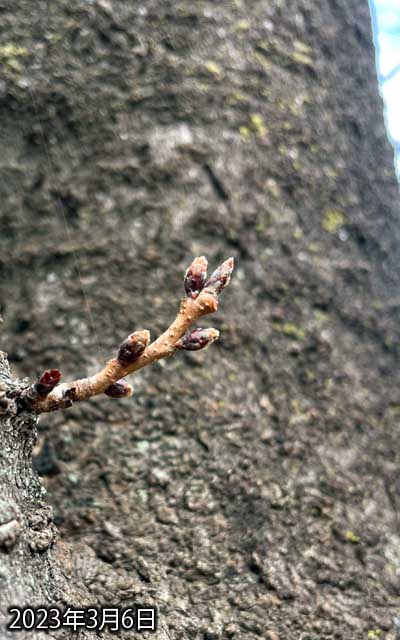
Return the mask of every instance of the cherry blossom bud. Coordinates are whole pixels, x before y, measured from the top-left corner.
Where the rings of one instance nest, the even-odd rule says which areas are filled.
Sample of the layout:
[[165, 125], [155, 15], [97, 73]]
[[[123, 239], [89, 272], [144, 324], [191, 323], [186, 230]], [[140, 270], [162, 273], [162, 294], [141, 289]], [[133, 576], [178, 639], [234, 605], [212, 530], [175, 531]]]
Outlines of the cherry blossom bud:
[[184, 285], [187, 296], [191, 298], [196, 298], [204, 286], [207, 276], [207, 259], [203, 256], [195, 258], [186, 271], [184, 279]]
[[204, 288], [218, 296], [224, 288], [229, 284], [230, 279], [234, 266], [234, 261], [233, 256], [222, 263], [211, 275], [207, 282], [205, 283]]
[[149, 343], [150, 339], [150, 333], [146, 330], [141, 330], [130, 334], [126, 340], [120, 345], [117, 358], [119, 363], [124, 366], [130, 365], [138, 359], [145, 350]]
[[216, 340], [219, 338], [219, 331], [213, 328], [202, 329], [200, 328], [196, 328], [187, 333], [179, 340], [175, 344], [176, 348], [185, 350], [194, 351], [206, 348]]
[[108, 396], [114, 398], [130, 397], [133, 393], [133, 387], [122, 378], [118, 381], [110, 385], [104, 392]]
[[46, 370], [38, 380], [33, 386], [33, 390], [39, 399], [43, 399], [47, 397], [54, 388], [59, 384], [61, 377], [61, 372], [57, 369], [53, 369], [51, 370]]

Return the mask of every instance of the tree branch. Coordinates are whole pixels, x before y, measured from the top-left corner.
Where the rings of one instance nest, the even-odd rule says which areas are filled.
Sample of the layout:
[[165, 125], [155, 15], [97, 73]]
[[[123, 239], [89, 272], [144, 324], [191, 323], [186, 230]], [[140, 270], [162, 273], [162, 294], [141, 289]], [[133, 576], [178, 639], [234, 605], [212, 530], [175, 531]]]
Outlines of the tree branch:
[[207, 261], [203, 256], [194, 260], [186, 272], [184, 282], [187, 297], [181, 301], [179, 312], [169, 328], [158, 338], [149, 345], [150, 335], [147, 330], [140, 330], [133, 333], [120, 345], [117, 357], [110, 360], [100, 372], [90, 377], [60, 384], [61, 373], [56, 369], [47, 371], [20, 396], [23, 406], [38, 414], [65, 408], [75, 403], [103, 393], [113, 398], [128, 397], [134, 392], [132, 386], [126, 382], [125, 377], [144, 367], [163, 358], [171, 356], [178, 350], [198, 350], [207, 347], [218, 338], [219, 332], [214, 329], [197, 329], [187, 332], [193, 322], [205, 315], [218, 311], [218, 296], [229, 282], [234, 265], [233, 258], [229, 258], [217, 268], [207, 281]]

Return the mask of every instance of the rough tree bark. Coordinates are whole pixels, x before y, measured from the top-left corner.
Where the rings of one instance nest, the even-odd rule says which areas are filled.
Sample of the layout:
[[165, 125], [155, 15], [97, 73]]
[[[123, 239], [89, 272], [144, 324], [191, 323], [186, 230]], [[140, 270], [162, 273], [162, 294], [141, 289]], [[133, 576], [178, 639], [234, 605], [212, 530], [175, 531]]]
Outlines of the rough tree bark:
[[0, 483], [0, 544], [1, 602], [0, 606], [1, 626], [1, 637], [6, 637], [5, 624], [11, 620], [6, 610], [12, 605], [23, 606], [57, 601], [66, 587], [65, 578], [57, 566], [49, 551], [55, 540], [56, 532], [53, 522], [51, 507], [44, 500], [45, 491], [32, 467], [32, 450], [37, 438], [37, 415], [26, 411], [18, 411], [16, 400], [11, 397], [19, 394], [24, 385], [12, 379], [5, 352], [0, 352], [0, 448], [1, 452]]
[[[42, 480], [32, 474], [26, 459], [35, 439], [35, 419], [2, 413], [2, 437], [16, 459], [16, 467], [1, 457], [2, 491], [14, 510], [2, 509], [2, 610], [20, 583], [14, 578], [32, 572], [34, 597], [74, 604], [151, 602], [160, 606], [159, 640], [295, 640], [395, 638], [394, 618], [400, 607], [399, 472], [400, 231], [397, 186], [377, 85], [367, 0], [233, 0], [228, 2], [172, 0], [58, 0], [0, 0], [0, 312], [3, 317], [0, 348], [8, 352], [14, 377], [35, 379], [45, 369], [59, 367], [67, 380], [96, 374], [132, 328], [145, 327], [158, 336], [173, 318], [181, 274], [193, 255], [206, 255], [215, 265], [231, 254], [237, 261], [237, 276], [216, 320], [223, 337], [204, 359], [190, 355], [138, 372], [132, 399], [99, 399], [41, 417], [33, 463]], [[59, 538], [51, 545], [53, 530], [44, 502], [52, 505]], [[20, 488], [10, 475], [17, 467], [26, 471]], [[3, 358], [2, 375], [10, 383]]]

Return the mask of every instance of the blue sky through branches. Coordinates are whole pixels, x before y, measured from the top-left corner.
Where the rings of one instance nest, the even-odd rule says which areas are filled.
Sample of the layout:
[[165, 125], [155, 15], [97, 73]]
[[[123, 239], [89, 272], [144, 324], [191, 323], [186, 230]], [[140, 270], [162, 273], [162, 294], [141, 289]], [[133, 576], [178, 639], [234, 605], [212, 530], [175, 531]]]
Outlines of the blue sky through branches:
[[386, 109], [386, 123], [391, 141], [395, 148], [397, 171], [400, 177], [400, 0], [370, 0], [370, 5], [374, 30], [374, 37], [376, 49], [378, 77]]

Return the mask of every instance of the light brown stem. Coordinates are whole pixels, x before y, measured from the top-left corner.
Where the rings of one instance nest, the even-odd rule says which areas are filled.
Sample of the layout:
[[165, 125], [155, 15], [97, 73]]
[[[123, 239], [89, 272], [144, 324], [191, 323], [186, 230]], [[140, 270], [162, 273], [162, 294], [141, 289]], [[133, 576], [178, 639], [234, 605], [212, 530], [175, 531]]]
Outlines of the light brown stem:
[[103, 393], [112, 384], [140, 369], [161, 359], [172, 355], [176, 350], [175, 344], [183, 336], [194, 321], [207, 314], [215, 312], [218, 307], [217, 295], [205, 288], [196, 298], [186, 298], [181, 301], [179, 313], [173, 322], [163, 334], [147, 347], [137, 360], [126, 366], [122, 365], [116, 358], [110, 360], [102, 370], [93, 376], [58, 385], [46, 398], [32, 403], [30, 408], [37, 413], [44, 413], [68, 406], [73, 402], [81, 401]]

